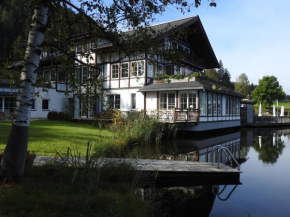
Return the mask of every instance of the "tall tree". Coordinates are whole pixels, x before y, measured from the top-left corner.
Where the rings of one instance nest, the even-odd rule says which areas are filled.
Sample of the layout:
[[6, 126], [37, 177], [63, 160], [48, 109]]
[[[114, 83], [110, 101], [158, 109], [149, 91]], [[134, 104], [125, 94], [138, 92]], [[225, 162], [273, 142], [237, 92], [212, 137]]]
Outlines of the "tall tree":
[[20, 81], [21, 83], [19, 93], [17, 97], [16, 108], [14, 113], [13, 122], [7, 143], [4, 153], [2, 166], [0, 175], [7, 177], [21, 176], [23, 174], [25, 163], [27, 150], [28, 136], [32, 100], [34, 97], [34, 89], [36, 81], [36, 71], [39, 65], [40, 59], [41, 49], [44, 39], [44, 34], [46, 27], [48, 16], [48, 6], [44, 4], [39, 4], [35, 6], [33, 18], [31, 23], [24, 61], [24, 66], [22, 70]]
[[[14, 114], [12, 126], [4, 153], [3, 162], [0, 175], [7, 177], [22, 176], [24, 169], [27, 149], [28, 137], [32, 100], [34, 97], [34, 88], [36, 80], [36, 71], [39, 65], [41, 51], [44, 39], [44, 33], [46, 28], [48, 16], [48, 6], [53, 5], [52, 9], [59, 7], [67, 8], [68, 7], [82, 15], [87, 21], [88, 30], [93, 35], [97, 33], [97, 36], [107, 40], [127, 52], [127, 47], [136, 49], [136, 45], [142, 45], [148, 49], [147, 39], [152, 33], [150, 34], [147, 27], [150, 21], [154, 20], [154, 15], [163, 13], [168, 6], [174, 6], [183, 13], [190, 10], [192, 5], [185, 0], [164, 0], [160, 1], [138, 0], [127, 0], [113, 1], [111, 5], [107, 2], [103, 0], [93, 1], [79, 0], [80, 7], [76, 6], [69, 0], [54, 1], [52, 0], [33, 0], [32, 3], [36, 3], [34, 13], [30, 27], [29, 36], [24, 59], [24, 66], [21, 75], [21, 82], [19, 94], [17, 98], [16, 108]], [[53, 18], [61, 17], [60, 21], [65, 20], [70, 27], [75, 21], [71, 19], [69, 13], [59, 13]], [[55, 32], [49, 31], [54, 34], [52, 38], [52, 44], [57, 44], [58, 34], [63, 31], [63, 28], [58, 28]], [[133, 34], [123, 34], [122, 31], [126, 27], [135, 30]], [[69, 55], [69, 49], [71, 46], [61, 47], [61, 52]], [[70, 43], [71, 29], [67, 27], [67, 41]], [[201, 0], [195, 0], [193, 4], [197, 7], [201, 4]], [[210, 2], [210, 6], [216, 6], [214, 0]], [[135, 40], [131, 39], [135, 36]], [[57, 21], [54, 26], [57, 26]], [[92, 30], [97, 28], [97, 31]]]
[[205, 75], [208, 76], [206, 77], [213, 81], [217, 83], [219, 83], [219, 79], [218, 74], [216, 69], [206, 69], [205, 71]]
[[247, 98], [250, 93], [250, 84], [248, 78], [248, 76], [244, 73], [240, 74], [236, 79], [236, 82], [234, 83], [235, 89], [235, 91], [246, 96]]
[[253, 100], [258, 103], [262, 103], [265, 107], [267, 105], [270, 107], [273, 103], [275, 100], [280, 99], [285, 97], [285, 94], [283, 90], [281, 85], [279, 85], [279, 83], [276, 77], [274, 76], [264, 76], [259, 82], [258, 86], [256, 87], [252, 93]]

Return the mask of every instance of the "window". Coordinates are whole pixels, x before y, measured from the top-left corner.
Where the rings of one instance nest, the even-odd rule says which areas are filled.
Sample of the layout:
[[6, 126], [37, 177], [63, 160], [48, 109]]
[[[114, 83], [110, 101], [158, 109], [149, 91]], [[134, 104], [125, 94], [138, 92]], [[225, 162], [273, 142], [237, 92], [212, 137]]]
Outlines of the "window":
[[175, 93], [160, 93], [160, 97], [159, 104], [160, 109], [171, 110], [173, 110], [175, 107]]
[[112, 78], [119, 78], [119, 65], [117, 64], [112, 64]]
[[76, 51], [77, 53], [81, 53], [82, 51], [82, 47], [80, 43], [77, 43], [76, 46]]
[[58, 73], [58, 82], [63, 83], [67, 82], [66, 81], [66, 74], [64, 70], [60, 70]]
[[83, 50], [83, 53], [88, 53], [88, 43], [85, 42], [82, 46]]
[[207, 115], [207, 92], [203, 91], [201, 91], [199, 92], [200, 100], [200, 115], [205, 116]]
[[217, 94], [215, 93], [213, 93], [213, 99], [212, 103], [213, 109], [213, 115], [216, 116], [217, 114]]
[[82, 83], [86, 83], [87, 82], [89, 77], [88, 76], [88, 68], [86, 67], [81, 68], [83, 69], [82, 76]]
[[49, 100], [45, 99], [43, 99], [42, 102], [42, 110], [48, 110], [49, 108]]
[[75, 84], [80, 84], [81, 69], [82, 68], [76, 68], [75, 71]]
[[45, 82], [49, 82], [50, 80], [50, 70], [44, 70], [43, 73], [43, 81]]
[[136, 94], [131, 94], [131, 103], [132, 107], [131, 105], [133, 111], [134, 110], [136, 109]]
[[230, 97], [226, 96], [226, 115], [229, 115], [229, 98]]
[[229, 97], [229, 115], [232, 115], [232, 97]]
[[31, 110], [36, 110], [35, 107], [35, 99], [32, 99], [31, 103], [32, 102], [31, 106]]
[[120, 109], [120, 95], [109, 95], [108, 98], [108, 103], [110, 108], [116, 109]]
[[232, 114], [235, 115], [236, 115], [236, 98], [232, 98]]
[[164, 68], [163, 70], [163, 65], [162, 64], [158, 64], [157, 67], [157, 71], [158, 73], [163, 72]]
[[237, 115], [240, 115], [240, 99], [237, 99]]
[[185, 109], [189, 108], [193, 109], [191, 108], [196, 108], [196, 92], [182, 92], [184, 93], [180, 93], [180, 108]]
[[173, 74], [172, 65], [173, 64], [169, 64], [165, 66], [166, 70], [165, 68], [166, 72], [166, 75], [172, 75]]
[[222, 95], [218, 94], [217, 103], [217, 109], [218, 115], [221, 115], [221, 96]]
[[210, 91], [208, 94], [208, 102], [207, 106], [208, 112], [207, 111], [208, 115], [212, 115], [212, 94]]
[[121, 63], [121, 74], [122, 78], [127, 78], [129, 73], [129, 63]]
[[16, 98], [12, 97], [6, 97], [5, 100], [4, 104], [4, 108], [5, 110], [7, 109], [11, 110], [10, 111], [14, 109], [16, 104]]
[[135, 61], [137, 62], [132, 62], [131, 65], [131, 72], [132, 76], [142, 76], [144, 73], [144, 61]]
[[54, 82], [56, 81], [56, 70], [55, 69], [51, 69], [51, 81]]

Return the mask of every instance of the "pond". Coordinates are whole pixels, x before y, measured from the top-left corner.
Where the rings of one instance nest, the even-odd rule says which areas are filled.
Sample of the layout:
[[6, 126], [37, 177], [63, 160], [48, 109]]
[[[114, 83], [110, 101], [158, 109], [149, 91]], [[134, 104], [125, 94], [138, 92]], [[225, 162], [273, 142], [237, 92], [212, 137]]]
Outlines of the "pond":
[[[183, 186], [167, 188], [150, 188], [145, 190], [144, 197], [152, 202], [153, 211], [152, 216], [196, 216], [201, 217], [205, 216], [216, 217], [259, 217], [274, 217], [272, 216], [286, 217], [290, 216], [290, 129], [243, 129], [243, 130], [217, 136], [194, 139], [194, 135], [189, 139], [179, 139], [175, 141], [164, 141], [163, 145], [170, 147], [163, 151], [161, 155], [161, 159], [176, 160], [183, 160], [198, 161], [202, 162], [211, 161], [211, 154], [212, 148], [216, 145], [221, 145], [229, 148], [241, 164], [240, 185], [230, 185], [226, 186], [220, 185], [188, 186]], [[225, 156], [221, 159], [225, 163], [229, 162]]]

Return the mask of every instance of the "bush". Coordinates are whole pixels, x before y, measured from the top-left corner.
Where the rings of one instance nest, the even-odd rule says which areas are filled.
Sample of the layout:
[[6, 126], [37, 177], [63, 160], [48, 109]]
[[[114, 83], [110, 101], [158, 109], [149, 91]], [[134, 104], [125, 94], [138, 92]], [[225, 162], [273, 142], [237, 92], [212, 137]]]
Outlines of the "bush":
[[68, 112], [64, 112], [63, 115], [63, 120], [67, 121], [71, 121], [72, 119], [72, 115]]
[[49, 111], [47, 117], [48, 120], [57, 120], [57, 116], [58, 116], [56, 111]]
[[57, 115], [57, 120], [63, 120], [64, 113], [62, 112], [58, 112]]
[[127, 117], [123, 118], [116, 114], [114, 121], [111, 128], [115, 133], [115, 137], [116, 139], [115, 143], [122, 147], [129, 147], [135, 144], [149, 144], [153, 139], [158, 146], [164, 133], [166, 126], [164, 123], [160, 123], [156, 118], [146, 116], [142, 113], [128, 113]]
[[60, 120], [71, 121], [72, 119], [72, 115], [68, 112], [62, 112], [50, 111], [47, 116], [47, 119], [50, 120]]

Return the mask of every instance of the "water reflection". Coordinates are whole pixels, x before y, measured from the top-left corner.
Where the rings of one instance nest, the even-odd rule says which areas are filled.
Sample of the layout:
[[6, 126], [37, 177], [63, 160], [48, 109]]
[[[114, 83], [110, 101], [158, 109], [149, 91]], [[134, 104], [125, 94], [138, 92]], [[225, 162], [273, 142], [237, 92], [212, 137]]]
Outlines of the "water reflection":
[[185, 217], [189, 216], [208, 217], [212, 209], [216, 195], [212, 191], [212, 186], [194, 186], [190, 187], [184, 187], [164, 188], [160, 189], [156, 188], [149, 188], [144, 191], [145, 199], [151, 201], [152, 205], [152, 210], [149, 216], [162, 217]]
[[[255, 151], [259, 154], [258, 157], [263, 163], [268, 164], [275, 164], [282, 153], [285, 147], [285, 141], [281, 139], [283, 138], [285, 134], [289, 134], [290, 133], [288, 129], [284, 130], [277, 130], [263, 131], [259, 130], [247, 132], [246, 135], [253, 141], [253, 145], [252, 145]], [[264, 133], [267, 132], [269, 133]]]
[[[160, 159], [167, 160], [176, 160], [189, 161], [208, 162], [217, 161], [217, 154], [214, 150], [214, 153], [212, 148], [218, 145], [228, 148], [234, 156], [239, 162], [244, 162], [246, 159], [244, 155], [241, 156], [241, 132], [235, 132], [233, 133], [219, 136], [210, 138], [202, 139], [193, 139], [171, 140], [166, 140], [162, 143], [165, 148], [166, 149], [162, 150], [163, 154], [161, 155]], [[225, 154], [221, 154], [221, 163], [227, 164], [231, 162], [230, 161]]]
[[[290, 148], [290, 129], [247, 129], [240, 132], [234, 132], [224, 135], [199, 139], [194, 138], [189, 139], [171, 140], [163, 140], [162, 147], [158, 152], [158, 158], [169, 160], [178, 160], [208, 162], [215, 160], [216, 156], [211, 154], [214, 146], [221, 145], [226, 147], [231, 150], [240, 163], [243, 163], [241, 170], [242, 172], [241, 177], [242, 185], [236, 186], [217, 186], [213, 184], [202, 183], [197, 186], [187, 186], [162, 188], [151, 188], [144, 191], [144, 197], [152, 202], [152, 216], [168, 216], [172, 217], [185, 216], [233, 216], [237, 217], [242, 216], [261, 216], [266, 217], [277, 216], [282, 217], [290, 216], [290, 207], [287, 205], [290, 200], [290, 186], [289, 182], [290, 178], [289, 174], [284, 171], [288, 171]], [[229, 163], [224, 155], [221, 162], [225, 163]], [[263, 164], [270, 164], [266, 168]], [[277, 164], [280, 160], [284, 163]], [[282, 156], [283, 151], [287, 154]], [[218, 183], [222, 185], [226, 183]]]

